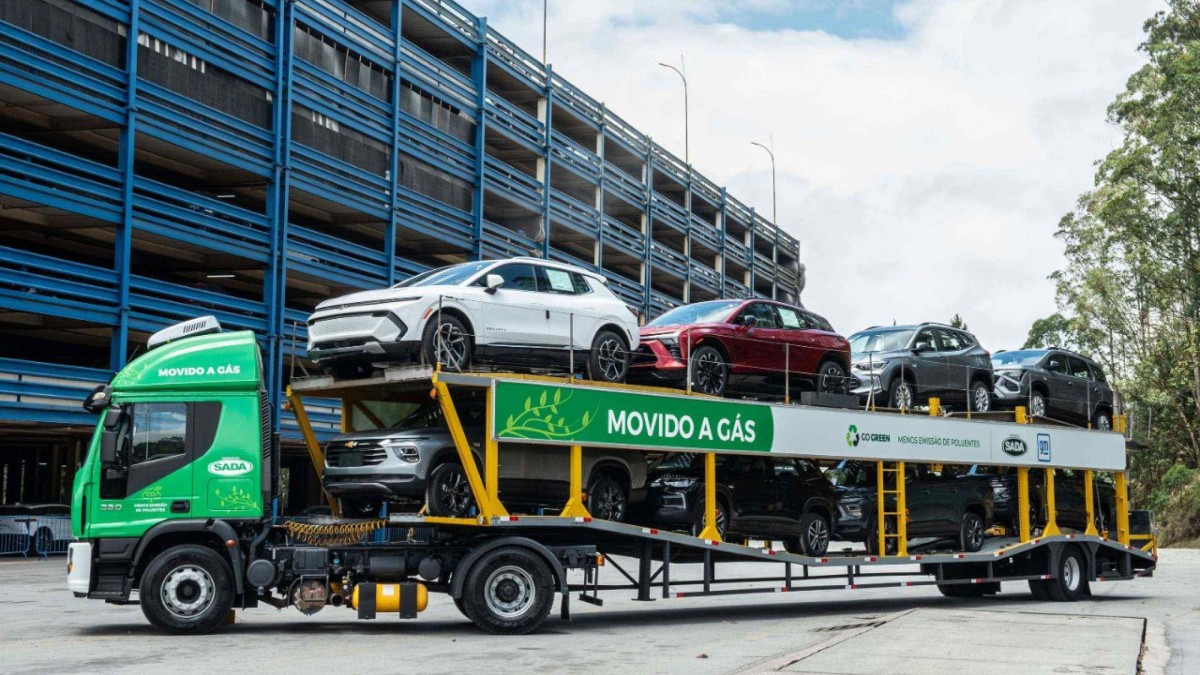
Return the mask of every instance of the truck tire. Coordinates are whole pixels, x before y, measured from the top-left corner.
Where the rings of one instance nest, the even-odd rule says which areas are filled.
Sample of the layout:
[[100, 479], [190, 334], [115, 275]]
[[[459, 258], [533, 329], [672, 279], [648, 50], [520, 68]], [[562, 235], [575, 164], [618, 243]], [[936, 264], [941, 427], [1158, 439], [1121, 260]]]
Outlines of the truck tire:
[[1028, 583], [1032, 596], [1037, 600], [1042, 601], [1047, 601], [1051, 600], [1048, 588], [1048, 582], [1043, 580], [1029, 580]]
[[234, 597], [232, 573], [227, 562], [219, 553], [201, 545], [183, 545], [169, 548], [157, 555], [146, 568], [139, 587], [140, 603], [143, 613], [152, 625], [162, 631], [175, 634], [202, 634], [212, 632], [225, 621], [231, 609]]
[[953, 598], [960, 597], [959, 590], [960, 586], [956, 584], [937, 584], [937, 587], [940, 593], [944, 596]]
[[437, 466], [428, 476], [426, 488], [426, 500], [430, 515], [441, 517], [470, 517], [476, 508], [475, 499], [465, 472], [461, 464], [456, 461], [447, 461]]
[[960, 533], [960, 546], [962, 551], [967, 552], [977, 552], [982, 548], [984, 541], [984, 533], [983, 520], [978, 514], [971, 511], [966, 511], [963, 515], [961, 522]]
[[1079, 549], [1073, 546], [1068, 546], [1063, 549], [1059, 559], [1054, 578], [1045, 582], [1051, 599], [1060, 602], [1075, 602], [1085, 593], [1087, 582], [1085, 577], [1086, 561]]
[[553, 602], [555, 586], [553, 573], [546, 561], [536, 552], [520, 546], [502, 546], [483, 555], [468, 571], [462, 598], [464, 612], [475, 624], [488, 633], [511, 635], [525, 634], [536, 630], [548, 616]]

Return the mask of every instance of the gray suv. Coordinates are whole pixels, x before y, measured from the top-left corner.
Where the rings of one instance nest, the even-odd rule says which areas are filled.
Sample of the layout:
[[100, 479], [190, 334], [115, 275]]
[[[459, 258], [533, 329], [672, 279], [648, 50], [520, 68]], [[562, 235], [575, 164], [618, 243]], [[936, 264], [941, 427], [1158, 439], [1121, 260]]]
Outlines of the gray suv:
[[1114, 394], [1100, 365], [1085, 356], [1060, 348], [1001, 351], [992, 357], [995, 380], [994, 394], [998, 406], [1009, 408], [1024, 405], [1030, 414], [1039, 417], [1046, 417], [1083, 424], [1091, 423], [1092, 427], [1103, 430], [1111, 430], [1114, 407]]
[[990, 355], [970, 333], [947, 325], [925, 323], [905, 326], [873, 327], [856, 333], [849, 338], [852, 355], [851, 390], [864, 404], [872, 398], [878, 407], [909, 408], [937, 396], [946, 407], [962, 407], [977, 412], [986, 412], [991, 409], [993, 378]]
[[[469, 484], [437, 401], [426, 400], [389, 428], [347, 433], [336, 436], [325, 446], [324, 491], [339, 499], [346, 514], [362, 515], [376, 510], [383, 501], [426, 502], [431, 516], [471, 516], [475, 506]], [[504, 443], [500, 446], [499, 461], [500, 497], [508, 506], [534, 506], [565, 503], [568, 494], [569, 452], [563, 447]], [[584, 448], [582, 473], [587, 494], [587, 507], [595, 518], [619, 521], [625, 517], [629, 505], [645, 498], [647, 461], [642, 452]], [[483, 465], [482, 448], [485, 409], [483, 396], [456, 397], [456, 408], [481, 473]]]

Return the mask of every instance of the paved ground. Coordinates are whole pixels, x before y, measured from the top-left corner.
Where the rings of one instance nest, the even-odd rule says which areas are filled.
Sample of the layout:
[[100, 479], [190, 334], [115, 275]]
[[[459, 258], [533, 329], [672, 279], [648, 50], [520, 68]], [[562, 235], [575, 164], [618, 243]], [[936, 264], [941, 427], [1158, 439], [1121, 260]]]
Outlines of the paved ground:
[[148, 672], [215, 667], [234, 672], [388, 672], [459, 673], [483, 670], [502, 673], [687, 672], [691, 675], [732, 672], [913, 673], [1065, 672], [1131, 673], [1142, 649], [1145, 672], [1200, 673], [1200, 550], [1166, 550], [1154, 578], [1093, 586], [1095, 598], [1072, 605], [1034, 601], [1022, 585], [1006, 585], [1001, 596], [976, 600], [942, 598], [934, 588], [834, 591], [634, 602], [622, 593], [611, 594], [603, 609], [572, 602], [575, 618], [569, 625], [553, 618], [539, 634], [516, 638], [490, 637], [475, 630], [443, 596], [435, 596], [420, 620], [404, 623], [391, 619], [357, 623], [349, 609], [327, 609], [311, 618], [292, 610], [256, 609], [239, 615], [236, 624], [211, 636], [182, 638], [159, 635], [146, 624], [139, 609], [75, 599], [66, 591], [62, 557], [47, 562], [0, 560], [0, 671], [7, 673]]

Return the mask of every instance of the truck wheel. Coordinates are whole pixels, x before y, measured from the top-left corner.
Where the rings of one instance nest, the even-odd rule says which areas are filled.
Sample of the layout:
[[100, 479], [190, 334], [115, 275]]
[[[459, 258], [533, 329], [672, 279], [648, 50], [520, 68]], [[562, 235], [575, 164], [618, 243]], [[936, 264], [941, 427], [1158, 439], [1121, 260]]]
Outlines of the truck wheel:
[[1042, 601], [1047, 601], [1051, 600], [1048, 588], [1048, 582], [1043, 580], [1029, 580], [1028, 583], [1032, 596], [1037, 600]]
[[587, 361], [587, 371], [589, 380], [614, 383], [624, 382], [627, 373], [630, 356], [629, 349], [625, 341], [617, 334], [610, 330], [602, 330], [594, 337]]
[[588, 490], [587, 499], [587, 509], [594, 518], [617, 522], [621, 522], [625, 517], [628, 501], [628, 494], [620, 482], [607, 475], [600, 475]]
[[464, 469], [457, 461], [449, 461], [437, 466], [429, 476], [426, 488], [426, 499], [430, 515], [441, 517], [470, 517], [476, 506], [472, 491]]
[[802, 555], [817, 557], [824, 556], [828, 549], [830, 537], [830, 529], [829, 524], [822, 514], [810, 512], [803, 516], [800, 522], [800, 536], [788, 542], [789, 551]]
[[1087, 582], [1085, 577], [1086, 561], [1078, 549], [1072, 546], [1064, 549], [1060, 557], [1057, 568], [1057, 573], [1054, 578], [1046, 582], [1050, 599], [1061, 602], [1071, 602], [1076, 601], [1083, 595]]
[[165, 632], [179, 634], [202, 634], [212, 632], [225, 621], [233, 602], [232, 574], [226, 561], [216, 552], [201, 545], [183, 545], [170, 548], [157, 555], [146, 568], [139, 587], [140, 603], [143, 613], [152, 625]]
[[977, 552], [982, 548], [984, 541], [984, 535], [983, 520], [978, 514], [968, 511], [962, 517], [960, 533], [960, 542], [961, 550], [968, 552]]
[[465, 601], [462, 597], [452, 599], [457, 609], [469, 620], [474, 621], [472, 617], [468, 612]]
[[548, 616], [553, 602], [554, 590], [554, 576], [544, 559], [535, 552], [521, 546], [504, 546], [487, 553], [469, 569], [462, 599], [466, 616], [487, 633], [516, 635], [529, 633], [537, 628]]
[[960, 597], [959, 590], [960, 590], [960, 586], [956, 584], [937, 584], [937, 588], [942, 595], [946, 597]]

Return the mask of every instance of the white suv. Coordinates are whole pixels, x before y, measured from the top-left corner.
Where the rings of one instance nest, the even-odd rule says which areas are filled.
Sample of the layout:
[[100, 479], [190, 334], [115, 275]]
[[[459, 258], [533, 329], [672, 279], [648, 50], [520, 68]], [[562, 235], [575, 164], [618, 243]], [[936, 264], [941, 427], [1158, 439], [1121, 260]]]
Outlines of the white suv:
[[623, 381], [628, 370], [629, 354], [638, 347], [639, 333], [635, 314], [606, 287], [603, 277], [585, 269], [535, 258], [514, 258], [509, 260], [468, 262], [426, 272], [386, 289], [361, 292], [322, 302], [308, 320], [308, 356], [341, 378], [365, 375], [375, 362], [415, 359], [428, 364], [440, 362], [445, 370], [468, 370], [473, 360], [532, 367], [565, 366], [570, 362], [573, 344], [575, 366], [583, 368], [590, 379], [613, 382]]

